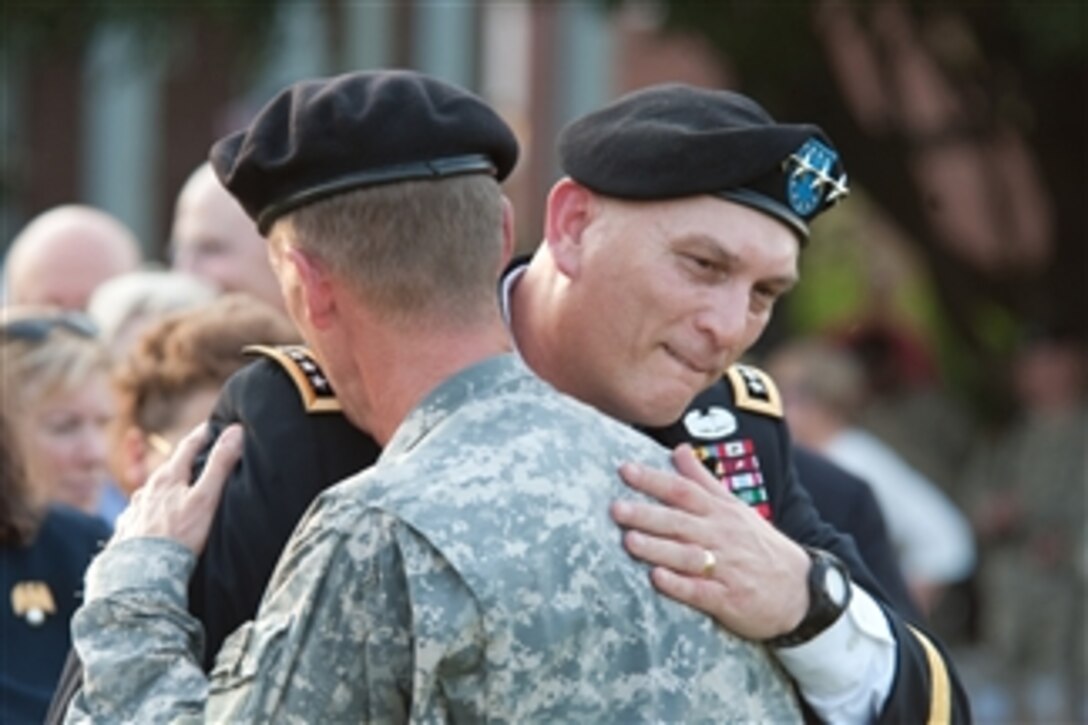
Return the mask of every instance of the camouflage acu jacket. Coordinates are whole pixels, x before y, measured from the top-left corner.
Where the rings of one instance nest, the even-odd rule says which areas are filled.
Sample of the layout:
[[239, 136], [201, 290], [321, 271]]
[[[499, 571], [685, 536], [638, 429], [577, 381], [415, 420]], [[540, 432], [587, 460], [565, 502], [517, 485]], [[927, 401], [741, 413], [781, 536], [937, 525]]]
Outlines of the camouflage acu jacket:
[[228, 638], [208, 681], [199, 665], [199, 626], [185, 610], [184, 591], [193, 557], [168, 541], [147, 539], [129, 540], [99, 556], [88, 575], [88, 602], [73, 621], [76, 646], [85, 664], [85, 686], [68, 715], [100, 721], [283, 721], [708, 722], [799, 722], [798, 706], [787, 679], [763, 647], [732, 635], [693, 610], [654, 593], [646, 567], [627, 556], [607, 509], [614, 497], [634, 495], [621, 482], [615, 470], [626, 459], [664, 467], [668, 453], [649, 439], [558, 393], [532, 375], [514, 355], [485, 360], [442, 384], [404, 421], [375, 467], [328, 490], [315, 503], [286, 547], [256, 619]]

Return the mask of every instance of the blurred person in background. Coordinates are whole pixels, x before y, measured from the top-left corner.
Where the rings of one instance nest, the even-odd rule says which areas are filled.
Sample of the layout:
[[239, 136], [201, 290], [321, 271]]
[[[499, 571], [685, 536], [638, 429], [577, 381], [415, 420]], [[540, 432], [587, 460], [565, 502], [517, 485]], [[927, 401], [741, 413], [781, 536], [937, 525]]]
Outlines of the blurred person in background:
[[192, 275], [172, 270], [152, 269], [141, 269], [114, 277], [98, 287], [88, 303], [87, 313], [99, 330], [99, 337], [116, 361], [125, 357], [145, 329], [167, 315], [210, 303], [219, 293], [214, 286]]
[[111, 533], [105, 522], [60, 504], [47, 504], [43, 489], [28, 479], [11, 421], [22, 412], [11, 407], [6, 393], [0, 413], [0, 590], [5, 600], [0, 618], [0, 723], [41, 723], [70, 644], [69, 621], [81, 598], [83, 573], [90, 560]]
[[974, 566], [975, 556], [972, 532], [966, 519], [938, 487], [915, 470], [881, 440], [857, 426], [855, 416], [860, 407], [865, 388], [862, 368], [849, 352], [829, 342], [815, 338], [799, 338], [774, 348], [767, 360], [767, 368], [778, 384], [791, 430], [798, 442], [822, 453], [842, 467], [867, 481], [872, 487], [884, 515], [892, 541], [899, 553], [901, 566], [918, 607], [928, 613], [944, 588], [969, 576]]
[[[218, 293], [216, 289], [191, 275], [167, 270], [141, 269], [115, 276], [97, 287], [88, 302], [87, 313], [98, 330], [98, 337], [109, 353], [114, 363], [125, 356], [144, 328], [171, 312], [210, 302]], [[127, 503], [127, 497], [118, 486], [117, 482], [111, 478], [105, 483], [99, 502], [97, 513], [109, 523], [113, 524]]]
[[107, 428], [114, 413], [114, 399], [109, 385], [110, 357], [97, 338], [93, 323], [81, 313], [31, 308], [7, 308], [3, 312], [0, 346], [0, 373], [2, 377], [3, 405], [10, 417], [31, 484], [48, 501], [66, 504], [89, 514], [96, 514], [107, 478]]
[[112, 429], [112, 463], [116, 478], [126, 495], [131, 496], [144, 482], [151, 471], [162, 463], [184, 434], [209, 417], [221, 387], [232, 374], [253, 361], [242, 352], [250, 345], [285, 345], [299, 341], [295, 329], [283, 316], [265, 304], [243, 294], [230, 294], [199, 307], [166, 317], [148, 328], [115, 370], [114, 381], [118, 410]]
[[172, 233], [173, 268], [208, 281], [223, 292], [245, 292], [285, 313], [281, 292], [269, 263], [266, 243], [253, 222], [238, 203], [222, 186], [207, 162], [194, 171], [183, 186], [177, 198]]
[[140, 246], [135, 236], [121, 221], [98, 209], [80, 205], [64, 205], [47, 210], [29, 222], [12, 241], [4, 265], [4, 299], [6, 305], [58, 307], [62, 309], [83, 310], [95, 289], [106, 280], [137, 268], [141, 259]]
[[862, 558], [878, 582], [883, 592], [900, 613], [916, 621], [925, 621], [902, 573], [898, 553], [890, 537], [885, 517], [869, 483], [862, 478], [853, 474], [816, 451], [795, 444], [791, 450], [801, 485], [810, 495], [816, 508], [824, 520], [853, 539]]
[[1088, 359], [1083, 341], [1061, 333], [1047, 332], [1026, 340], [1013, 361], [1010, 384], [1018, 406], [1017, 417], [979, 443], [964, 474], [972, 520], [982, 548], [982, 568], [979, 576], [983, 658], [995, 685], [981, 697], [993, 719], [1014, 722], [1086, 721], [1087, 715], [1085, 654], [1086, 572], [1078, 560], [1083, 554], [1088, 474]]
[[861, 365], [865, 382], [864, 399], [858, 413], [858, 424], [889, 445], [914, 468], [936, 484], [956, 502], [962, 502], [957, 486], [964, 461], [969, 454], [975, 433], [975, 422], [963, 402], [942, 383], [941, 372], [932, 351], [925, 341], [906, 325], [892, 320], [875, 317], [851, 325], [845, 332], [835, 335], [834, 339], [848, 350]]

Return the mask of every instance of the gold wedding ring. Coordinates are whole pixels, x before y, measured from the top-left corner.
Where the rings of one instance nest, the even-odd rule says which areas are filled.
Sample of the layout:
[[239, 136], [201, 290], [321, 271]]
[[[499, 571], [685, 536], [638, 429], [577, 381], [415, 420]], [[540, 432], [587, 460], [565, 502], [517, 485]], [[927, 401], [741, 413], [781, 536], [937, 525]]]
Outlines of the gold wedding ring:
[[703, 553], [704, 559], [701, 574], [704, 577], [710, 577], [712, 574], [716, 565], [716, 558], [713, 552], [708, 549], [704, 549]]

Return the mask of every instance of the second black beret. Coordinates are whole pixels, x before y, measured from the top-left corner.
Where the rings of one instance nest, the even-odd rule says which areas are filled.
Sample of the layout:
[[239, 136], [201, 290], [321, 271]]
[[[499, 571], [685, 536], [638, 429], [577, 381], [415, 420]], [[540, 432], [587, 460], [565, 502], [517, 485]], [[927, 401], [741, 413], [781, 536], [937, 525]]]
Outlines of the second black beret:
[[363, 186], [474, 173], [490, 173], [501, 181], [512, 171], [517, 159], [518, 143], [511, 129], [487, 103], [464, 89], [413, 71], [377, 71], [350, 73], [326, 79], [302, 81], [285, 89], [264, 106], [247, 127], [215, 143], [209, 157], [218, 177], [265, 234], [277, 218], [301, 206]]
[[672, 83], [653, 86], [625, 95], [618, 100], [569, 124], [560, 134], [558, 145], [562, 168], [569, 176], [597, 193], [633, 200], [667, 199], [712, 193], [757, 208], [787, 223], [804, 238], [808, 236], [807, 222], [847, 193], [846, 180], [837, 152], [819, 127], [809, 124], [785, 124], [776, 122], [758, 103], [739, 93]]

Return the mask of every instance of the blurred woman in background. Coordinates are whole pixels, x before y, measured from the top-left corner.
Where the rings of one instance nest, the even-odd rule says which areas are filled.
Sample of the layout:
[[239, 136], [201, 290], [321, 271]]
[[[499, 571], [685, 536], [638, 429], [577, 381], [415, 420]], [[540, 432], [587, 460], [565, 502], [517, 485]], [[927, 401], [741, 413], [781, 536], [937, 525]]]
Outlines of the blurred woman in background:
[[220, 388], [232, 374], [250, 361], [243, 353], [245, 346], [254, 344], [275, 345], [298, 343], [298, 336], [293, 327], [281, 313], [249, 296], [240, 293], [223, 296], [208, 304], [169, 316], [149, 327], [114, 371], [114, 386], [119, 409], [111, 431], [111, 466], [120, 487], [129, 496], [142, 485], [151, 471], [165, 459], [174, 445], [197, 424], [208, 418]]
[[107, 429], [115, 409], [109, 383], [110, 359], [89, 319], [79, 313], [10, 308], [4, 311], [0, 341], [0, 374], [2, 378], [3, 405], [25, 466], [28, 480], [43, 501], [62, 503], [94, 515], [108, 477], [107, 456]]
[[5, 409], [0, 415], [0, 590], [5, 598], [0, 626], [0, 723], [42, 722], [70, 644], [69, 620], [80, 603], [83, 573], [94, 554], [110, 535], [109, 527], [99, 519], [61, 504], [46, 504], [43, 488], [35, 486], [27, 479], [4, 396]]

